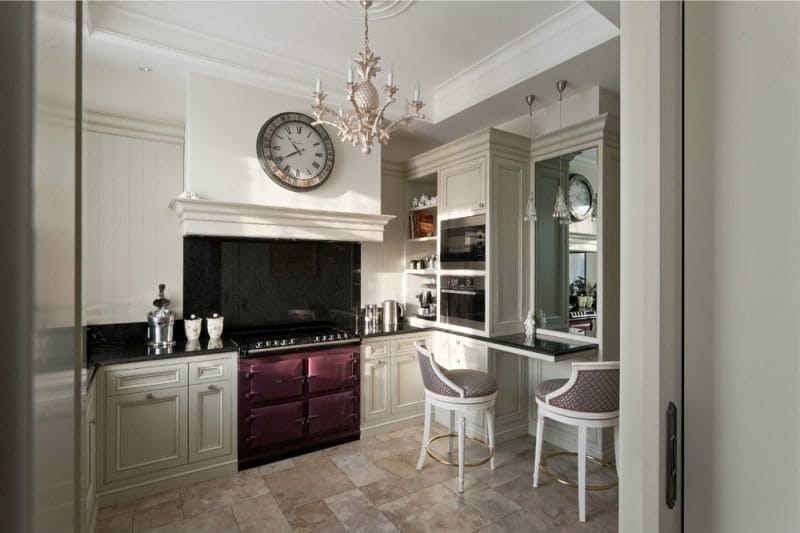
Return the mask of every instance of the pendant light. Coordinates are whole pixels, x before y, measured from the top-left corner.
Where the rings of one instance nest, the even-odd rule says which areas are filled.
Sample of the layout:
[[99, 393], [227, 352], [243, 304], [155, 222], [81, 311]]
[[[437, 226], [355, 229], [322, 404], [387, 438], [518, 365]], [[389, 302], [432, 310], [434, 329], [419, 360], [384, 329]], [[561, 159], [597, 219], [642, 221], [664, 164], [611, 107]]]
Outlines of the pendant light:
[[[537, 216], [535, 205], [535, 199], [534, 190], [532, 189], [529, 194], [526, 207], [524, 213], [523, 220], [526, 222], [536, 222]], [[532, 94], [525, 96], [525, 100], [529, 107], [529, 132], [531, 141], [533, 137], [532, 106], [535, 100], [535, 95]]]
[[[553, 212], [552, 216], [558, 220], [559, 224], [571, 224], [571, 219], [570, 214], [566, 202], [561, 183], [563, 174], [562, 165], [562, 155], [559, 155], [559, 183]], [[562, 106], [563, 92], [567, 84], [567, 80], [561, 80], [557, 82], [557, 89], [559, 93], [559, 145], [561, 146], [563, 124], [562, 119]]]

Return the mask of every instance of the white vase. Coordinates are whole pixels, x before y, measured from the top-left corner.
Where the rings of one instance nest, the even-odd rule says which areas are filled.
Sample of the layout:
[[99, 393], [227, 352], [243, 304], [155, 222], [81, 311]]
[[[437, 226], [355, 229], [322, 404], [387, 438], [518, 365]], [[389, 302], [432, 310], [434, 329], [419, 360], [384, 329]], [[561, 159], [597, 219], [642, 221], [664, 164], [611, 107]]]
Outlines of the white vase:
[[218, 314], [214, 313], [211, 318], [206, 318], [207, 324], [207, 329], [210, 339], [218, 339], [221, 337], [223, 330], [223, 323], [224, 317], [219, 316]]
[[192, 314], [189, 319], [184, 319], [184, 325], [185, 333], [187, 341], [197, 341], [200, 337], [202, 325], [202, 318], [196, 318], [196, 315]]

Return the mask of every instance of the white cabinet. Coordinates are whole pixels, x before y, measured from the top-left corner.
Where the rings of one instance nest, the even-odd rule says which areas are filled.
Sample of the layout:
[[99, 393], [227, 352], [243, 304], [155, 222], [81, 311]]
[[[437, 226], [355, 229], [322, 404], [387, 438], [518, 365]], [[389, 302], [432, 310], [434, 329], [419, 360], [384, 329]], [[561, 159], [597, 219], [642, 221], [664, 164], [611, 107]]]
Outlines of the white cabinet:
[[105, 480], [110, 481], [133, 477], [186, 463], [188, 452], [186, 441], [188, 421], [187, 408], [188, 392], [185, 386], [166, 389], [160, 389], [149, 392], [140, 392], [109, 397], [106, 402], [105, 439], [106, 443]]
[[362, 343], [361, 352], [362, 375], [361, 384], [362, 419], [361, 433], [369, 433], [372, 429], [419, 417], [423, 414], [424, 398], [424, 389], [414, 344], [418, 340], [423, 340], [430, 347], [433, 336], [429, 333], [372, 338]]
[[96, 377], [97, 389], [98, 501], [102, 504], [120, 500], [162, 490], [165, 485], [174, 486], [183, 478], [189, 482], [194, 479], [207, 478], [210, 470], [218, 470], [220, 475], [237, 470], [234, 441], [236, 422], [234, 366], [238, 353], [227, 353], [114, 365], [100, 368]]
[[440, 217], [449, 218], [485, 211], [486, 207], [487, 161], [486, 156], [482, 156], [442, 168], [439, 172], [438, 179], [438, 196]]
[[230, 454], [232, 450], [231, 413], [233, 409], [231, 384], [229, 380], [191, 385], [189, 389], [189, 454], [188, 461], [192, 463], [206, 459]]

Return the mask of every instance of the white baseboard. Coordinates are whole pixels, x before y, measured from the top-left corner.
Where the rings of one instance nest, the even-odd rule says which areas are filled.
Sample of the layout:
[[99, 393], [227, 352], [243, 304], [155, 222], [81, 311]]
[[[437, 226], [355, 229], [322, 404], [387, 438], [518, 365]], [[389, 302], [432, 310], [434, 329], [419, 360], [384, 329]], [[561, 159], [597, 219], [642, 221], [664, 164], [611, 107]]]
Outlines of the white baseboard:
[[390, 420], [381, 422], [373, 423], [369, 425], [362, 425], [360, 430], [361, 438], [368, 438], [377, 435], [401, 429], [415, 425], [422, 425], [424, 415], [421, 413], [396, 420]]

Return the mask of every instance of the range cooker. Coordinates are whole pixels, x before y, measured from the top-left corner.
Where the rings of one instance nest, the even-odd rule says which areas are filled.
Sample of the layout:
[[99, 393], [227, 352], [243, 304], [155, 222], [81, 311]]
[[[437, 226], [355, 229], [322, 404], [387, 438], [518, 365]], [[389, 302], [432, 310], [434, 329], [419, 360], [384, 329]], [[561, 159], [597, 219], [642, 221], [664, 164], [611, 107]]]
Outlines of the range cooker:
[[333, 327], [330, 323], [266, 328], [231, 334], [231, 338], [240, 348], [240, 357], [238, 367], [238, 445], [239, 470], [345, 441], [358, 439], [360, 435], [359, 361], [360, 340], [358, 336]]

